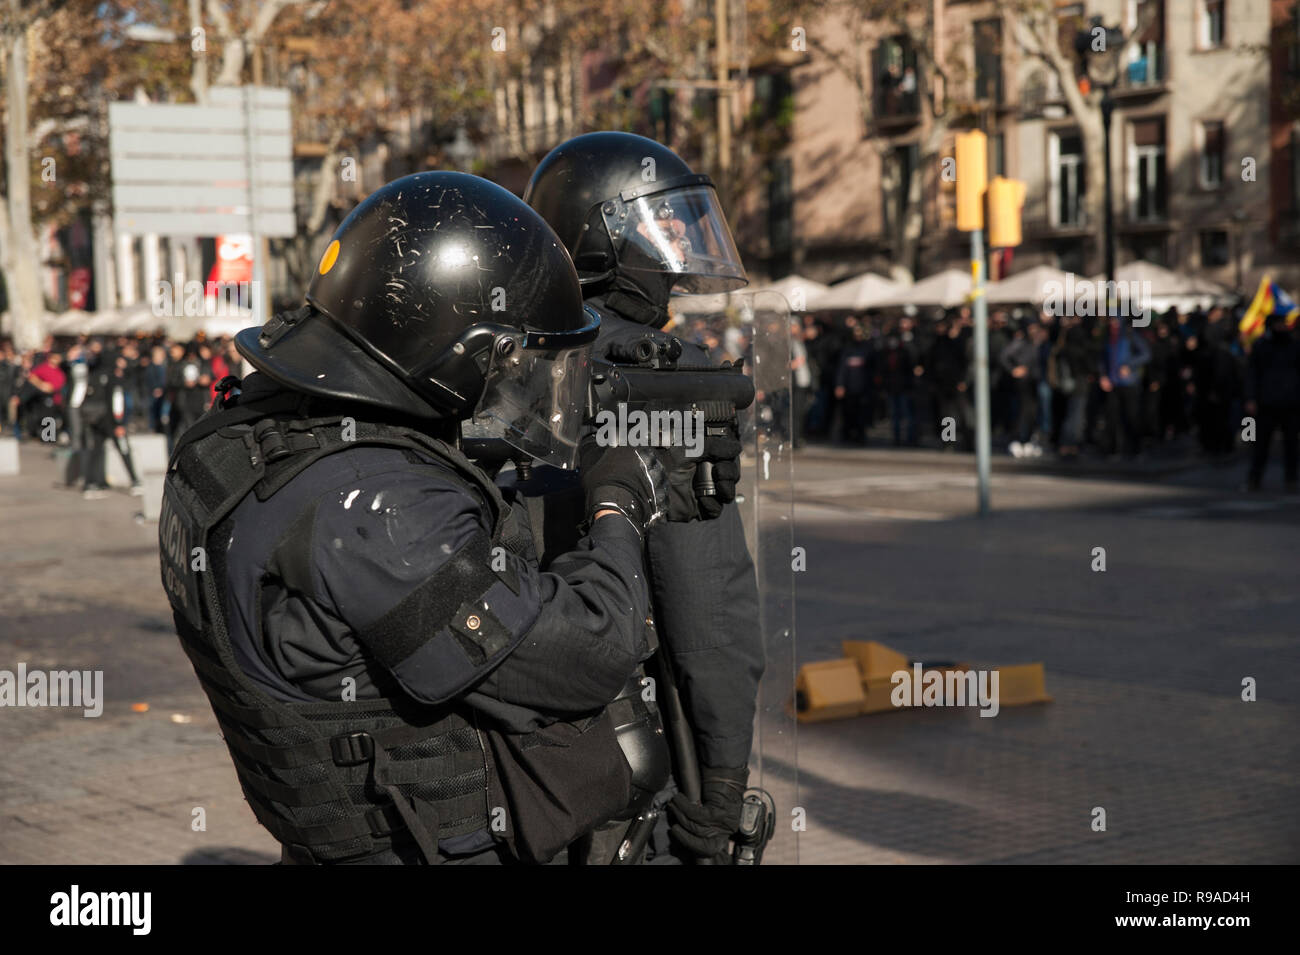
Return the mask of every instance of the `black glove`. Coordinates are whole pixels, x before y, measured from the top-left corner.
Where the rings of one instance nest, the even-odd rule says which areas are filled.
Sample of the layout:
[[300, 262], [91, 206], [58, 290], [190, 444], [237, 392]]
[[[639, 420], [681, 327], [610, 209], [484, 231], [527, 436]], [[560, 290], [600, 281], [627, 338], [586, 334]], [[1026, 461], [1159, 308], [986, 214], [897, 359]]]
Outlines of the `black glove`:
[[[740, 477], [739, 457], [743, 448], [733, 427], [728, 427], [723, 434], [706, 436], [701, 453], [698, 457], [687, 457], [682, 449], [673, 448], [673, 465], [669, 470], [669, 486], [670, 512], [667, 519], [674, 521], [713, 520], [721, 515], [724, 505], [735, 500], [737, 483]], [[706, 463], [710, 466], [714, 494], [704, 497], [698, 496], [695, 486], [697, 468]]]
[[735, 769], [701, 767], [702, 787], [701, 803], [696, 803], [680, 792], [673, 797], [668, 806], [670, 823], [669, 838], [688, 854], [705, 863], [730, 864], [729, 841], [739, 828], [743, 798], [748, 778], [748, 766]]
[[736, 487], [740, 477], [739, 457], [744, 447], [736, 435], [736, 430], [733, 426], [727, 428], [725, 433], [706, 437], [703, 459], [712, 463], [712, 478], [716, 492], [714, 496], [698, 498], [698, 504], [701, 517], [707, 520], [715, 519], [720, 515], [725, 504], [732, 502], [736, 499]]
[[582, 485], [585, 495], [585, 513], [589, 523], [600, 509], [612, 509], [621, 512], [643, 535], [646, 527], [667, 516], [669, 495], [667, 468], [660, 448], [601, 447], [592, 436], [582, 442], [579, 449], [579, 463]]

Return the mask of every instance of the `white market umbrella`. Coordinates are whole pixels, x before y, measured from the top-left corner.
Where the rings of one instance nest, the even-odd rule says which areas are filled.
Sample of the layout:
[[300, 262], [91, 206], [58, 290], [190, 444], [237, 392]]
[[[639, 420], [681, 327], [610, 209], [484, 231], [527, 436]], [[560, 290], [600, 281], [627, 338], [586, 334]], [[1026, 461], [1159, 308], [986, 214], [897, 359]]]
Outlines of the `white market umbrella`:
[[[1227, 288], [1205, 279], [1176, 272], [1150, 262], [1139, 260], [1117, 267], [1115, 277], [1117, 282], [1137, 282], [1154, 298], [1207, 295], [1216, 296], [1227, 296], [1231, 293]], [[1103, 273], [1093, 277], [1094, 281], [1101, 282], [1107, 278]]]
[[1026, 303], [1037, 305], [1054, 295], [1058, 297], [1064, 294], [1069, 273], [1050, 266], [1040, 265], [987, 284], [985, 295], [990, 304], [1015, 304]]
[[858, 311], [875, 307], [905, 287], [894, 281], [871, 272], [867, 272], [838, 283], [830, 287], [816, 299], [815, 308], [819, 310], [843, 310]]
[[828, 291], [828, 286], [796, 274], [792, 274], [774, 282], [750, 287], [744, 290], [756, 295], [765, 292], [772, 292], [782, 295], [795, 311], [808, 310], [821, 307], [819, 298]]
[[[1177, 272], [1143, 260], [1137, 260], [1118, 267], [1115, 276], [1116, 283], [1125, 283], [1126, 290], [1134, 290], [1140, 301], [1157, 311], [1164, 311], [1172, 307], [1183, 311], [1230, 303], [1234, 295], [1229, 289], [1210, 280]], [[1105, 274], [1099, 274], [1092, 279], [1099, 283], [1106, 281]], [[1130, 283], [1137, 283], [1136, 288]]]
[[150, 307], [136, 307], [126, 312], [122, 330], [130, 335], [139, 332], [152, 333], [159, 329], [166, 330], [168, 318], [155, 315]]
[[879, 307], [920, 306], [936, 306], [947, 308], [963, 304], [968, 300], [972, 287], [970, 272], [961, 269], [950, 268], [903, 288], [879, 303]]
[[47, 313], [46, 328], [47, 333], [57, 335], [72, 335], [77, 334], [96, 317], [96, 313], [74, 309], [58, 314]]
[[797, 275], [791, 275], [775, 282], [745, 286], [732, 292], [700, 295], [675, 294], [670, 298], [669, 309], [673, 316], [683, 317], [722, 314], [737, 299], [744, 296], [755, 296], [764, 293], [775, 293], [781, 295], [794, 311], [798, 311], [796, 298], [803, 297], [802, 310], [820, 308], [820, 298], [829, 288], [823, 284]]
[[92, 335], [105, 335], [124, 333], [127, 317], [123, 311], [115, 310], [106, 310], [97, 313], [90, 318], [92, 319], [84, 324], [82, 331]]

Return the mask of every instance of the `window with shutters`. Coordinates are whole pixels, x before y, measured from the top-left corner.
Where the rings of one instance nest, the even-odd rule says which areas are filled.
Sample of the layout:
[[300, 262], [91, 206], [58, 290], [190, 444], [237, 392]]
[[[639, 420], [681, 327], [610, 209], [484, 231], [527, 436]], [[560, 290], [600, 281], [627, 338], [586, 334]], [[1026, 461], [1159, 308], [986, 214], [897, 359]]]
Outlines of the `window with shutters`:
[[790, 265], [793, 248], [793, 211], [794, 197], [792, 185], [792, 163], [789, 158], [778, 157], [769, 165], [770, 177], [768, 189], [768, 237], [773, 265], [779, 264], [784, 269]]
[[1000, 19], [987, 19], [974, 22], [973, 28], [975, 47], [975, 100], [990, 102], [997, 105], [1003, 102], [1002, 35], [1002, 24]]
[[918, 144], [904, 144], [893, 148], [884, 158], [882, 174], [883, 225], [886, 235], [894, 234], [901, 226], [907, 210], [908, 194], [912, 176], [918, 165], [919, 149]]
[[1212, 49], [1224, 46], [1225, 38], [1226, 0], [1198, 0], [1199, 49]]
[[1201, 123], [1200, 136], [1199, 179], [1202, 188], [1217, 189], [1223, 185], [1224, 165], [1224, 123], [1220, 121], [1206, 121]]
[[1128, 48], [1128, 60], [1120, 76], [1120, 85], [1129, 88], [1139, 88], [1163, 83], [1166, 78], [1166, 56], [1164, 44], [1164, 0], [1130, 0], [1128, 15], [1129, 29], [1138, 33]]
[[988, 151], [987, 162], [987, 175], [990, 179], [996, 176], [1006, 176], [1005, 161], [1005, 137], [1003, 133], [992, 133], [987, 136], [987, 147]]
[[1131, 125], [1131, 143], [1129, 153], [1129, 183], [1128, 194], [1131, 219], [1136, 222], [1155, 222], [1167, 218], [1167, 187], [1165, 121], [1163, 117], [1133, 121]]
[[1128, 239], [1123, 245], [1129, 259], [1145, 261], [1164, 267], [1168, 267], [1166, 238], [1162, 235], [1136, 235]]
[[1049, 136], [1049, 170], [1052, 199], [1049, 208], [1050, 225], [1057, 228], [1077, 228], [1085, 225], [1083, 202], [1086, 191], [1086, 169], [1082, 138], [1078, 131], [1060, 131]]
[[917, 115], [919, 111], [918, 82], [919, 78], [916, 53], [906, 38], [902, 35], [883, 39], [873, 51], [874, 103], [877, 116], [884, 118], [893, 118]]
[[1291, 187], [1291, 194], [1290, 209], [1293, 215], [1300, 216], [1300, 126], [1293, 126], [1290, 131], [1289, 144], [1289, 175]]
[[1228, 233], [1224, 230], [1208, 230], [1200, 232], [1200, 251], [1202, 267], [1219, 267], [1229, 264], [1229, 244]]
[[1283, 25], [1281, 29], [1282, 39], [1286, 55], [1286, 71], [1293, 76], [1300, 75], [1300, 2], [1292, 7], [1289, 22]]

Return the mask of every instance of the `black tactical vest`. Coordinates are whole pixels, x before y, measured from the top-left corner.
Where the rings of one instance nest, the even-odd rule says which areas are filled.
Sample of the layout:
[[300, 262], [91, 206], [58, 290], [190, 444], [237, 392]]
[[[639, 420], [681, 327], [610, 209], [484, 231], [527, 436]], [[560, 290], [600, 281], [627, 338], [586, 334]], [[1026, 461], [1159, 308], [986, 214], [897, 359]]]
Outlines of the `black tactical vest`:
[[[225, 539], [223, 522], [250, 492], [266, 500], [321, 457], [361, 445], [406, 449], [445, 464], [455, 479], [485, 503], [492, 523], [492, 538], [478, 537], [447, 561], [447, 593], [478, 594], [504, 578], [490, 571], [490, 547], [498, 543], [518, 554], [527, 535], [494, 485], [455, 448], [415, 430], [357, 420], [349, 440], [343, 440], [342, 417], [301, 418], [303, 396], [281, 395], [247, 405], [216, 406], [178, 441], [169, 467], [159, 528], [162, 576], [182, 644], [211, 703], [249, 803], [256, 816], [296, 861], [335, 862], [375, 855], [397, 842], [414, 841], [426, 861], [436, 861], [438, 842], [489, 828], [489, 749], [469, 709], [453, 702], [437, 708], [386, 699], [349, 702], [288, 703], [271, 697], [242, 671], [233, 654], [223, 607], [224, 548], [211, 542]], [[463, 638], [481, 642], [484, 668], [513, 647], [481, 612]]]

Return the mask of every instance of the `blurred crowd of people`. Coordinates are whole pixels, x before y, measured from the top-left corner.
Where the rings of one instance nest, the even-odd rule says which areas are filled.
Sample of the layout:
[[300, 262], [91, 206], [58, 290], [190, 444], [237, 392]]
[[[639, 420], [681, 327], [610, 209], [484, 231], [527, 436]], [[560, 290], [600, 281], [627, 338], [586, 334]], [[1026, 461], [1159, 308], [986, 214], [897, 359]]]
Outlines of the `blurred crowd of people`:
[[21, 440], [40, 440], [58, 445], [62, 452], [64, 485], [80, 485], [86, 498], [102, 497], [107, 488], [107, 455], [110, 445], [120, 457], [137, 494], [140, 483], [125, 436], [132, 431], [165, 434], [169, 451], [176, 437], [200, 417], [213, 401], [218, 383], [229, 374], [238, 374], [240, 360], [229, 337], [207, 340], [202, 336], [185, 343], [155, 335], [127, 337], [80, 336], [73, 338], [48, 338], [40, 350], [18, 353], [10, 340], [0, 338], [0, 420], [6, 432]]
[[[989, 315], [988, 360], [992, 431], [995, 447], [1019, 458], [1053, 454], [1070, 461], [1085, 453], [1132, 459], [1174, 443], [1196, 441], [1206, 456], [1219, 461], [1230, 459], [1240, 441], [1251, 441], [1253, 453], [1248, 485], [1258, 488], [1273, 431], [1283, 432], [1285, 483], [1296, 486], [1297, 431], [1300, 427], [1300, 349], [1280, 315], [1270, 319], [1266, 334], [1251, 346], [1238, 332], [1239, 315], [1223, 307], [1185, 313], [1170, 310], [1138, 328], [1130, 319], [1035, 316], [1015, 321], [1005, 309]], [[917, 317], [864, 315], [833, 323], [808, 313], [793, 325], [791, 373], [797, 440], [818, 439], [865, 445], [874, 426], [880, 442], [900, 446], [934, 445], [967, 451], [974, 447], [974, 329], [969, 306]]]
[[[1194, 438], [1206, 457], [1228, 461], [1243, 440], [1253, 446], [1247, 487], [1259, 488], [1274, 431], [1282, 432], [1285, 485], [1295, 488], [1300, 438], [1300, 345], [1279, 315], [1270, 318], [1265, 335], [1250, 345], [1238, 332], [1239, 314], [1218, 308], [1184, 313], [1171, 310], [1139, 328], [1126, 319], [1037, 316], [1016, 320], [1002, 308], [989, 313], [989, 382], [994, 446], [1018, 458], [1052, 454], [1069, 461], [1085, 454], [1132, 458]], [[917, 316], [861, 315], [834, 322], [806, 313], [791, 322], [790, 407], [766, 401], [767, 412], [786, 418], [776, 426], [793, 431], [796, 448], [809, 439], [858, 445], [933, 446], [969, 451], [974, 445], [974, 333], [969, 306]], [[19, 354], [8, 340], [0, 340], [0, 417], [6, 431], [21, 439], [55, 441], [66, 450], [65, 483], [79, 482], [91, 498], [104, 491], [106, 450], [112, 445], [137, 485], [125, 434], [131, 431], [164, 434], [170, 446], [210, 406], [222, 378], [239, 372], [241, 361], [229, 337], [179, 342], [156, 336], [49, 338], [40, 351]], [[751, 353], [755, 323], [694, 320], [674, 330], [727, 360]], [[759, 336], [758, 349], [784, 347], [778, 324]]]

